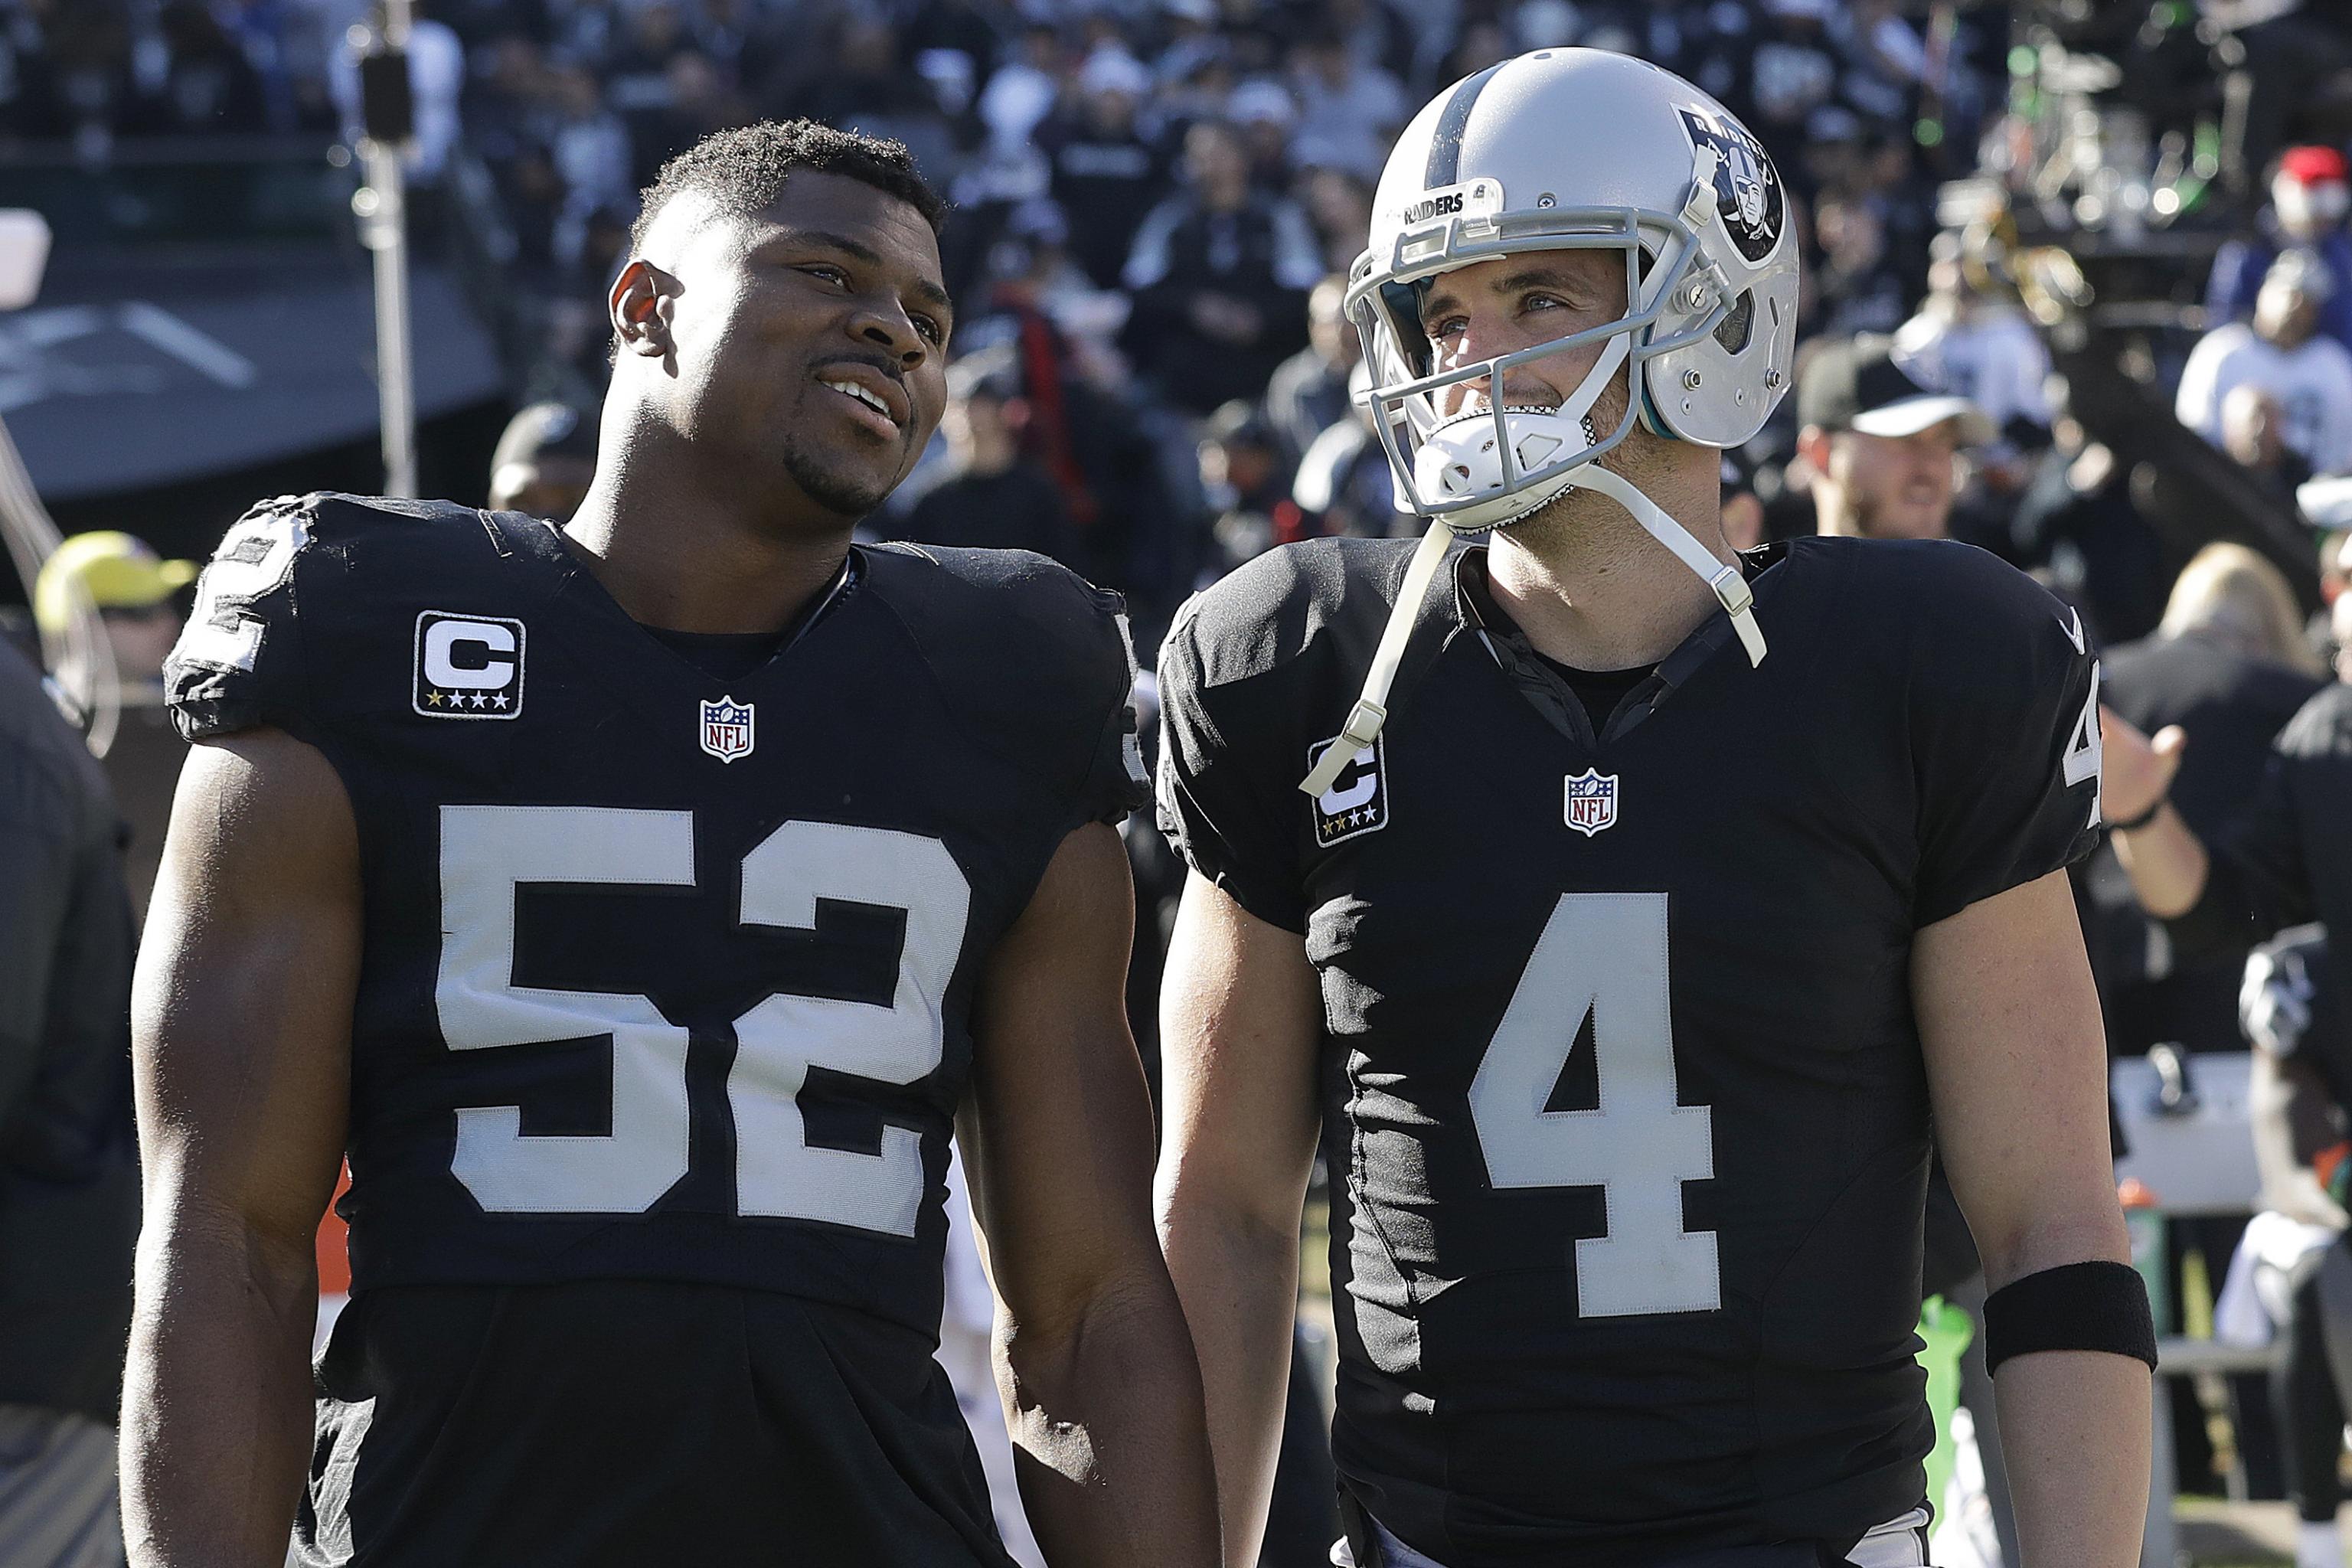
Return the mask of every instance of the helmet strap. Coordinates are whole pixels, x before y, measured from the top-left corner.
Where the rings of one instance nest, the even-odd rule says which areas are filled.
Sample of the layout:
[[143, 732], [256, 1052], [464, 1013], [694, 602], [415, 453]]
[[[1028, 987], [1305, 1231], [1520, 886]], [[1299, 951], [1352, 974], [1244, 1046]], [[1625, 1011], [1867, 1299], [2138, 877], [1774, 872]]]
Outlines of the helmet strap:
[[1454, 536], [1453, 529], [1442, 519], [1432, 521], [1413, 554], [1373, 658], [1361, 695], [1338, 738], [1323, 752], [1298, 787], [1310, 796], [1320, 796], [1332, 787], [1341, 771], [1379, 736], [1387, 716], [1386, 703], [1421, 606]]
[[1764, 637], [1753, 614], [1753, 595], [1737, 564], [1722, 563], [1674, 519], [1623, 477], [1592, 461], [1573, 470], [1569, 485], [1601, 493], [1625, 509], [1642, 527], [1706, 582], [1730, 619], [1752, 666], [1760, 665], [1767, 652]]

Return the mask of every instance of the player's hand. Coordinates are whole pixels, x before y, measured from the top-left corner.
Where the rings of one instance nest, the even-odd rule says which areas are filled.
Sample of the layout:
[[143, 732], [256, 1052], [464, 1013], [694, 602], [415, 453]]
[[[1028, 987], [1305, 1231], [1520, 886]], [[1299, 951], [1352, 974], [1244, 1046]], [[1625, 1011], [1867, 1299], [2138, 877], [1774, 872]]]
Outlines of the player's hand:
[[2178, 772], [2188, 738], [2179, 725], [2166, 727], [2151, 738], [2104, 704], [2099, 709], [2102, 746], [2101, 813], [2107, 822], [2129, 822], [2142, 816], [2168, 793]]

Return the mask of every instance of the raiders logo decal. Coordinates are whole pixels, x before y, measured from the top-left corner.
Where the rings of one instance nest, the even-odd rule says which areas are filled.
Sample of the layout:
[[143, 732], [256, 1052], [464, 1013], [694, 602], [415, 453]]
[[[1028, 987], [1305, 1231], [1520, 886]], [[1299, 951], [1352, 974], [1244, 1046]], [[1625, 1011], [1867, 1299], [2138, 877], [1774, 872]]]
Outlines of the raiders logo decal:
[[1779, 177], [1760, 143], [1738, 126], [1691, 106], [1678, 111], [1695, 149], [1710, 146], [1717, 154], [1715, 180], [1720, 214], [1736, 247], [1749, 262], [1760, 262], [1771, 254], [1780, 237], [1785, 219], [1785, 204]]

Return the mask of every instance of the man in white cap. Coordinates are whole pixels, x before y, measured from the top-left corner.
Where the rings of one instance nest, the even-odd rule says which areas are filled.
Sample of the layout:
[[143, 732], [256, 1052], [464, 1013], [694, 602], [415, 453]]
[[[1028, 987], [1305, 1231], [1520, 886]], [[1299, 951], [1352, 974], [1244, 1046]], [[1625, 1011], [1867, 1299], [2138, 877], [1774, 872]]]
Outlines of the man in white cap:
[[2319, 331], [2323, 310], [2336, 287], [2325, 263], [2311, 250], [2288, 250], [2273, 262], [2263, 279], [2251, 322], [2226, 322], [2208, 332], [2190, 352], [2178, 391], [2175, 412], [2181, 422], [2215, 445], [2222, 444], [2222, 406], [2235, 389], [2252, 384], [2272, 395], [2282, 413], [2278, 434], [2284, 447], [2317, 475], [2352, 472], [2352, 351]]
[[2321, 332], [2352, 349], [2352, 296], [2341, 286], [2352, 281], [2352, 230], [2347, 230], [2347, 216], [2352, 214], [2352, 171], [2339, 147], [2300, 144], [2283, 153], [2269, 184], [2270, 205], [2258, 216], [2253, 235], [2226, 242], [2215, 257], [2206, 293], [2207, 319], [2211, 321], [2245, 321], [2252, 314], [2260, 288], [2272, 263], [2287, 248], [2306, 248], [2317, 253], [2338, 289], [2322, 314]]
[[1804, 371], [1798, 387], [1799, 452], [1810, 467], [1820, 533], [1831, 536], [1937, 539], [1946, 537], [1954, 495], [1955, 457], [1961, 447], [1989, 442], [1995, 434], [1990, 420], [1969, 398], [1928, 390], [1893, 359], [1888, 338], [1867, 334], [1821, 346]]

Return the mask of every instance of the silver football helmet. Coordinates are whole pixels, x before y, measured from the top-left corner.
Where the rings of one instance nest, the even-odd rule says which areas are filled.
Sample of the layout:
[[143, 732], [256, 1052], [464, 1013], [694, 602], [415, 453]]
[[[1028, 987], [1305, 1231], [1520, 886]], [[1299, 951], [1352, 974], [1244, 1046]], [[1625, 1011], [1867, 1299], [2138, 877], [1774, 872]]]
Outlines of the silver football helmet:
[[[1527, 53], [1469, 77], [1439, 95], [1405, 129], [1390, 156], [1375, 197], [1369, 247], [1352, 267], [1344, 309], [1361, 336], [1372, 382], [1368, 400], [1393, 474], [1399, 507], [1430, 520], [1357, 710], [1301, 787], [1316, 795], [1376, 735], [1411, 624], [1452, 538], [1519, 521], [1571, 487], [1607, 494], [1714, 588], [1753, 663], [1766, 651], [1745, 581], [1622, 477], [1594, 461], [1624, 440], [1638, 419], [1663, 437], [1720, 448], [1751, 439], [1789, 386], [1800, 269], [1785, 194], [1762, 145], [1715, 100], [1655, 65], [1606, 51], [1566, 47]], [[1622, 252], [1628, 307], [1620, 320], [1540, 344], [1440, 371], [1421, 326], [1418, 285], [1442, 273], [1503, 256], [1572, 248]], [[1498, 388], [1513, 367], [1599, 342], [1598, 360], [1558, 408], [1486, 403], [1448, 414], [1448, 392], [1471, 382]], [[1613, 428], [1597, 429], [1592, 412], [1610, 378], [1622, 375], [1629, 395]]]

